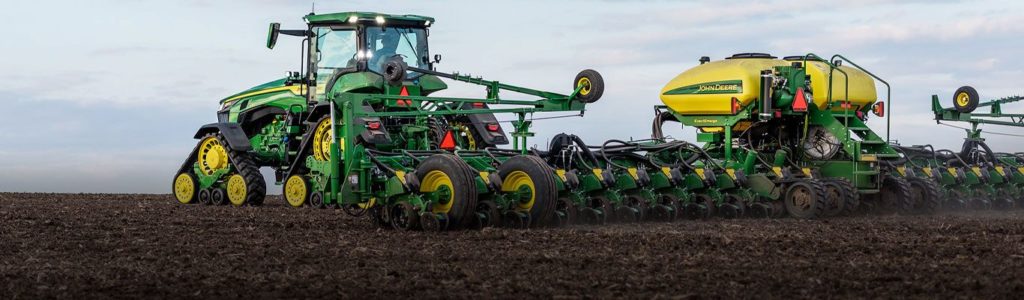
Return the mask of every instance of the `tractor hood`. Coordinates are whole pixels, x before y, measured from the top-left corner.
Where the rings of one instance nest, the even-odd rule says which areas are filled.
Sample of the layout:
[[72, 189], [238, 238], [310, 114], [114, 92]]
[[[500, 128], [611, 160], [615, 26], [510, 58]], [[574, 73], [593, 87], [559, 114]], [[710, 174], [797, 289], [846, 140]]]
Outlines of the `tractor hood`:
[[282, 78], [277, 80], [271, 81], [251, 88], [225, 98], [220, 101], [222, 105], [233, 102], [240, 99], [245, 98], [276, 93], [287, 92], [296, 95], [300, 95], [300, 90], [301, 86], [297, 85], [293, 85], [289, 86], [285, 85], [286, 78]]

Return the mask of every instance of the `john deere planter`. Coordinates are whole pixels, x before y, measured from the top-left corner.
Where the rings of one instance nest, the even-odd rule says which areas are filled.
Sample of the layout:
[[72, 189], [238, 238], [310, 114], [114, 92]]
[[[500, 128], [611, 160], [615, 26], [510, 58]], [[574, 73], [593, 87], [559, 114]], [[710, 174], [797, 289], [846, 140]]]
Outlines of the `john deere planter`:
[[[698, 65], [673, 78], [660, 93], [664, 105], [656, 106], [652, 137], [645, 140], [613, 140], [590, 144], [575, 134], [558, 134], [545, 149], [527, 149], [535, 114], [558, 112], [582, 113], [604, 93], [603, 77], [594, 70], [582, 70], [563, 93], [536, 90], [436, 69], [441, 57], [429, 55], [428, 38], [434, 19], [421, 16], [353, 12], [305, 16], [307, 28], [283, 31], [277, 23], [269, 25], [267, 47], [273, 49], [280, 35], [300, 37], [303, 51], [300, 71], [221, 100], [218, 122], [201, 127], [194, 137], [199, 141], [173, 179], [173, 191], [179, 202], [212, 205], [258, 206], [264, 202], [266, 188], [259, 168], [270, 167], [283, 190], [285, 203], [294, 207], [339, 208], [384, 227], [402, 230], [437, 230], [499, 226], [523, 228], [574, 223], [639, 222], [718, 217], [789, 217], [811, 219], [874, 211], [888, 213], [929, 213], [941, 207], [1012, 207], [1024, 200], [1024, 155], [991, 152], [977, 129], [978, 116], [1022, 118], [999, 111], [999, 104], [1019, 100], [1012, 97], [978, 104], [976, 91], [966, 87], [957, 92], [953, 110], [933, 104], [937, 120], [966, 121], [974, 125], [961, 152], [893, 144], [889, 138], [888, 92], [880, 102], [875, 84], [889, 88], [888, 83], [839, 54], [826, 59], [813, 54], [781, 58], [759, 53], [738, 54], [717, 62], [703, 57]], [[478, 98], [444, 97], [447, 81], [483, 86], [485, 96]], [[669, 122], [698, 130], [696, 142], [670, 139], [661, 130]], [[885, 118], [886, 136], [880, 135], [865, 124], [871, 117]], [[529, 96], [528, 101], [499, 97], [502, 90]], [[992, 106], [992, 114], [970, 114], [974, 108]]]

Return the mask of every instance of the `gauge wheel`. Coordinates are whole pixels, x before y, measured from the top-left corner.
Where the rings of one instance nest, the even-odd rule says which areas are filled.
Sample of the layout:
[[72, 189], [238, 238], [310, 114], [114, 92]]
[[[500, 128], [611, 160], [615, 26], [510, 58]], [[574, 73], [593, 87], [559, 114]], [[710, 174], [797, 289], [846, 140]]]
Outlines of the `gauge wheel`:
[[602, 97], [604, 89], [604, 84], [602, 76], [596, 70], [588, 69], [580, 72], [576, 77], [574, 81], [573, 88], [574, 91], [579, 89], [579, 91], [576, 98], [586, 103], [593, 103], [597, 101]]
[[977, 92], [973, 87], [969, 86], [964, 86], [957, 89], [954, 93], [954, 107], [958, 112], [965, 113], [971, 113], [978, 107], [980, 99]]

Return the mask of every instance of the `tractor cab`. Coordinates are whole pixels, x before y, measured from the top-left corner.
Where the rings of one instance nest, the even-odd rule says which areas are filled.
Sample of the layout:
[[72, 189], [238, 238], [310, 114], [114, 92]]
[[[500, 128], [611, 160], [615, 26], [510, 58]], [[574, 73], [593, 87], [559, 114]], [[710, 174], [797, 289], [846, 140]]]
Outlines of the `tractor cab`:
[[[311, 103], [321, 99], [328, 87], [333, 90], [335, 81], [344, 81], [341, 91], [364, 91], [368, 88], [377, 92], [384, 92], [383, 82], [396, 80], [381, 80], [388, 76], [399, 81], [411, 80], [414, 85], [419, 85], [419, 78], [425, 74], [407, 69], [431, 69], [440, 57], [430, 60], [427, 38], [429, 26], [433, 23], [434, 18], [412, 15], [392, 15], [362, 12], [345, 12], [320, 15], [308, 15], [304, 18], [309, 26], [306, 30], [282, 30], [278, 23], [271, 24], [268, 35], [267, 48], [274, 48], [279, 34], [303, 37], [303, 71], [293, 73], [285, 80], [285, 84], [300, 84], [317, 87], [308, 96]], [[388, 72], [388, 62], [402, 65], [402, 76]], [[429, 92], [446, 88], [437, 78], [429, 78], [434, 85]], [[340, 80], [344, 75], [355, 75]]]

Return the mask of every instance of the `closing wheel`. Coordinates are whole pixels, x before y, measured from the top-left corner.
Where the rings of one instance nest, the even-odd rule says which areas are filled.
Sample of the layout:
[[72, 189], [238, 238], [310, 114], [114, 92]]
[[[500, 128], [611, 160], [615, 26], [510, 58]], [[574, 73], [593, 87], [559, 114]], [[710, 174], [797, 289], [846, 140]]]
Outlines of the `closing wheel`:
[[637, 209], [633, 207], [622, 205], [615, 208], [615, 220], [618, 222], [632, 223], [633, 222], [639, 222], [642, 220], [641, 216], [641, 212]]
[[827, 205], [827, 198], [824, 187], [818, 182], [813, 180], [798, 180], [791, 183], [787, 189], [784, 198], [784, 204], [787, 211], [791, 217], [799, 219], [815, 219], [824, 216], [824, 210]]
[[476, 212], [480, 218], [479, 223], [479, 227], [493, 227], [497, 226], [501, 224], [501, 215], [500, 210], [497, 204], [493, 201], [480, 201], [477, 205]]
[[574, 81], [573, 90], [579, 89], [579, 92], [576, 98], [586, 103], [592, 103], [597, 101], [602, 97], [604, 89], [604, 84], [602, 76], [595, 70], [588, 69], [580, 72], [576, 77]]
[[506, 194], [508, 199], [513, 200], [509, 209], [528, 214], [532, 222], [528, 226], [533, 227], [545, 226], [552, 223], [556, 217], [556, 210], [558, 199], [557, 190], [552, 171], [545, 162], [538, 157], [521, 155], [507, 160], [498, 167], [498, 174], [502, 179], [501, 191]]
[[663, 204], [655, 204], [651, 209], [649, 216], [650, 220], [654, 221], [667, 222], [672, 222], [674, 215], [674, 208]]
[[942, 203], [941, 192], [940, 188], [934, 180], [928, 178], [910, 177], [907, 180], [910, 185], [910, 189], [913, 207], [912, 212], [919, 214], [931, 214], [935, 212]]
[[450, 220], [443, 214], [439, 213], [423, 212], [420, 216], [420, 225], [424, 231], [434, 232], [438, 232], [442, 231], [447, 230]]
[[529, 214], [512, 210], [509, 210], [504, 213], [502, 217], [502, 221], [503, 227], [513, 229], [526, 229], [530, 227], [531, 221], [531, 217]]
[[757, 202], [758, 203], [753, 203], [748, 207], [747, 212], [748, 215], [754, 218], [768, 218], [772, 216], [772, 212], [773, 208], [769, 203]]
[[[681, 199], [675, 195], [671, 194], [659, 194], [659, 205], [665, 206], [669, 210], [668, 214], [664, 216], [666, 222], [671, 222], [676, 220], [680, 215], [681, 206], [679, 204]], [[659, 214], [658, 212], [654, 212], [655, 214]]]
[[558, 201], [556, 205], [556, 210], [558, 222], [559, 226], [562, 226], [574, 224], [576, 221], [578, 212], [575, 205], [573, 203], [569, 198], [561, 197]]
[[300, 207], [304, 205], [308, 202], [310, 191], [307, 180], [302, 175], [291, 175], [285, 182], [283, 188], [283, 196], [288, 204], [293, 207]]
[[956, 189], [949, 190], [949, 196], [943, 206], [946, 210], [962, 210], [967, 208], [967, 198], [966, 193], [960, 190]]
[[418, 229], [420, 225], [419, 215], [415, 211], [413, 206], [407, 202], [403, 202], [390, 206], [388, 213], [388, 217], [391, 227], [397, 230], [405, 230], [405, 231]]
[[594, 196], [590, 198], [590, 206], [584, 209], [585, 215], [588, 219], [585, 221], [589, 224], [596, 225], [602, 225], [610, 221], [611, 217], [614, 212], [611, 202], [607, 197], [601, 196]]
[[461, 227], [474, 221], [477, 199], [476, 182], [472, 172], [468, 170], [465, 162], [450, 154], [437, 154], [427, 158], [417, 167], [416, 175], [420, 180], [420, 187], [419, 191], [429, 203], [428, 212], [445, 215], [446, 226]]
[[197, 201], [199, 190], [198, 181], [194, 174], [184, 172], [178, 174], [175, 178], [172, 188], [175, 196], [179, 203], [185, 204], [189, 204]]
[[707, 194], [694, 194], [694, 202], [695, 208], [693, 213], [696, 218], [709, 218], [715, 215], [717, 208], [712, 197]]
[[734, 194], [725, 194], [725, 202], [719, 209], [722, 217], [729, 219], [742, 217], [745, 213], [746, 206], [742, 197], [738, 195]]
[[649, 207], [648, 202], [643, 197], [636, 195], [628, 195], [624, 197], [624, 202], [623, 204], [631, 208], [635, 211], [636, 215], [637, 221], [641, 221], [646, 220]]
[[978, 93], [973, 87], [969, 86], [963, 86], [954, 91], [954, 108], [959, 112], [964, 113], [968, 113], [972, 112], [976, 109], [979, 104], [980, 99]]

